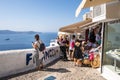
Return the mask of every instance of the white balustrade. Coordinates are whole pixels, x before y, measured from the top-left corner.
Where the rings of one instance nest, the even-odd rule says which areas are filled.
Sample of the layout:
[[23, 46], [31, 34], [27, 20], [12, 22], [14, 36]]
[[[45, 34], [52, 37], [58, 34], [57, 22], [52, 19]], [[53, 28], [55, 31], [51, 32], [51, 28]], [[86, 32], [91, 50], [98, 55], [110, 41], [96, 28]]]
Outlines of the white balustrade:
[[[8, 76], [13, 74], [17, 74], [18, 73], [23, 72], [34, 69], [36, 67], [36, 63], [33, 63], [33, 57], [35, 54], [35, 50], [33, 49], [25, 49], [21, 50], [12, 50], [4, 51], [0, 51], [0, 77]], [[44, 50], [43, 64], [45, 65], [55, 60], [60, 57], [60, 51], [59, 46], [55, 46], [51, 47], [47, 47], [45, 51]]]

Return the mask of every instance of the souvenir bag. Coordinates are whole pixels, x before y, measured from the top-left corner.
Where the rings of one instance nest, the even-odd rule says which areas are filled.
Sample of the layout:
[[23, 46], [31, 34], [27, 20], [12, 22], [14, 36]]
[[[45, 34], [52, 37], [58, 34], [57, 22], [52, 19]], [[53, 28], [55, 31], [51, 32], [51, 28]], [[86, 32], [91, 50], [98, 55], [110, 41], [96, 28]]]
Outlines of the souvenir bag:
[[91, 60], [91, 64], [92, 68], [98, 68], [100, 65], [100, 55], [98, 53], [92, 62]]
[[89, 55], [89, 59], [90, 61], [94, 60], [94, 53], [90, 53]]

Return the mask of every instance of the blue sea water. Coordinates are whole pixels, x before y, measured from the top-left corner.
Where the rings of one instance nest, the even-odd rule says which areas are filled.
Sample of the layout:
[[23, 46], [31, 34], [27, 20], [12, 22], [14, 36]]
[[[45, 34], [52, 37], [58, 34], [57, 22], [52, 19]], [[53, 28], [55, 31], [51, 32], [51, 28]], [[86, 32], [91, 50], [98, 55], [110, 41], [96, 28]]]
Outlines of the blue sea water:
[[[35, 33], [17, 33], [15, 34], [0, 34], [0, 51], [6, 50], [10, 50], [23, 49], [27, 49], [32, 48], [32, 44], [31, 46], [32, 42], [36, 41], [35, 40], [34, 37]], [[47, 46], [51, 45], [50, 44], [50, 40], [55, 39], [57, 37], [57, 33], [39, 33], [41, 39], [45, 44]], [[10, 40], [5, 40], [8, 39]]]

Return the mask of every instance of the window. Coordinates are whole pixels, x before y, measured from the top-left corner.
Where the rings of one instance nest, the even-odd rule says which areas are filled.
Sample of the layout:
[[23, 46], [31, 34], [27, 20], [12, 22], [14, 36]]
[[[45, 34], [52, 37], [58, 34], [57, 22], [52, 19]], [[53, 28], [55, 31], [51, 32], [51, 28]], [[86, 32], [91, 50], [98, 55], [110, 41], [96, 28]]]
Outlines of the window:
[[104, 48], [103, 61], [103, 65], [107, 67], [111, 70], [119, 75], [120, 75], [120, 24], [117, 20], [116, 22], [108, 23], [105, 27], [105, 31], [104, 44]]
[[105, 8], [104, 10], [105, 6], [106, 5], [101, 5], [93, 7], [93, 16], [94, 18], [101, 15], [105, 13]]

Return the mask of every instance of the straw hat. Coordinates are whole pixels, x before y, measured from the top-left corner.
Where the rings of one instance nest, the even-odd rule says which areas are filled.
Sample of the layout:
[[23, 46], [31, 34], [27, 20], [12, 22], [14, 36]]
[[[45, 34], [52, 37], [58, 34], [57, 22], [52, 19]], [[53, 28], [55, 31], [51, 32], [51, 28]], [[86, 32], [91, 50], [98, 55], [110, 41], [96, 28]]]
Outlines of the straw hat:
[[94, 68], [98, 68], [100, 65], [100, 57], [98, 53], [92, 62], [91, 60], [91, 66]]

